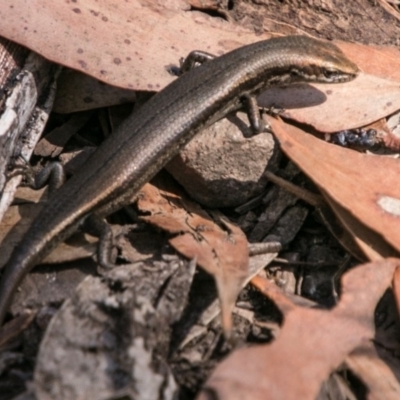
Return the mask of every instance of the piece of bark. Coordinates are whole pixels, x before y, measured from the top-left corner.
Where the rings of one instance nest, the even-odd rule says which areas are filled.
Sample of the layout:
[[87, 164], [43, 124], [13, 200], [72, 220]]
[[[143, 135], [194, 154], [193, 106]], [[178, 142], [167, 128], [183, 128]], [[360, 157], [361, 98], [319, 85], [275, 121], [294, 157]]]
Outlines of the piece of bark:
[[16, 176], [9, 180], [6, 178], [8, 167], [18, 156], [26, 160], [30, 158], [32, 151], [44, 128], [54, 100], [55, 90], [55, 79], [59, 69], [38, 55], [3, 39], [0, 43], [0, 70], [6, 71], [0, 75], [1, 95], [0, 134], [0, 191], [2, 195], [0, 201], [0, 221], [11, 202], [17, 186], [21, 180], [21, 176]]
[[166, 362], [171, 331], [171, 326], [180, 316], [186, 303], [191, 281], [195, 270], [195, 264], [181, 261], [177, 257], [169, 262], [161, 261], [153, 263], [121, 266], [108, 272], [105, 279], [88, 277], [79, 285], [73, 298], [65, 303], [60, 311], [51, 322], [40, 348], [34, 379], [37, 398], [41, 400], [58, 398], [67, 399], [84, 399], [89, 398], [104, 399], [124, 397], [140, 400], [155, 399], [172, 400], [177, 389], [176, 384]]

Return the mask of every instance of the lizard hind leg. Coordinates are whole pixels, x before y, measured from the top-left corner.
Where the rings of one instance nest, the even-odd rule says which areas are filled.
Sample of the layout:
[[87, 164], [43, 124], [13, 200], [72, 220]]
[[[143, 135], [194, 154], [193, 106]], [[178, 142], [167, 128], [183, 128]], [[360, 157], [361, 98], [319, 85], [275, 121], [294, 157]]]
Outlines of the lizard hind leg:
[[99, 238], [99, 241], [97, 247], [97, 259], [101, 267], [105, 269], [110, 269], [115, 267], [115, 261], [113, 256], [114, 240], [114, 236], [111, 228], [106, 221], [95, 214], [91, 214], [86, 218], [82, 224], [81, 229], [85, 232]]

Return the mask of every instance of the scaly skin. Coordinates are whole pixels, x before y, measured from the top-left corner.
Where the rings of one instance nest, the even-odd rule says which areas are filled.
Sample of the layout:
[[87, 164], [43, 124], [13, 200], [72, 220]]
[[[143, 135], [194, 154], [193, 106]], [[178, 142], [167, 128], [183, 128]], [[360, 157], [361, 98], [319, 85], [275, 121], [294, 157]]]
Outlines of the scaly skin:
[[53, 194], [44, 210], [34, 221], [20, 244], [16, 246], [5, 268], [0, 284], [0, 326], [11, 301], [14, 292], [26, 274], [55, 247], [73, 233], [89, 214], [93, 214], [103, 217], [119, 209], [176, 154], [199, 131], [241, 107], [241, 97], [245, 95], [255, 96], [269, 87], [297, 82], [311, 82], [332, 83], [349, 81], [355, 77], [359, 70], [335, 45], [304, 36], [288, 36], [259, 42], [240, 48], [206, 63], [189, 71], [162, 90], [137, 111], [133, 113], [111, 137], [106, 140], [88, 160], [82, 169]]

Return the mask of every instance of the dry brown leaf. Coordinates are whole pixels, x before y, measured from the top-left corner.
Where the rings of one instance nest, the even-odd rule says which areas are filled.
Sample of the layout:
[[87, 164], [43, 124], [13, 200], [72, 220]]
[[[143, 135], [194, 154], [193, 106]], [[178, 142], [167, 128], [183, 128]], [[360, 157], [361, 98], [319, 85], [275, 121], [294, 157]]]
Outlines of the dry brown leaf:
[[179, 252], [190, 259], [195, 258], [198, 265], [215, 277], [221, 305], [222, 322], [225, 333], [228, 337], [232, 327], [231, 314], [238, 294], [248, 275], [249, 256], [247, 238], [240, 229], [227, 221], [223, 221], [224, 229], [217, 225], [201, 207], [175, 191], [159, 189], [147, 183], [141, 191], [138, 202], [139, 211], [150, 213], [150, 216], [141, 217], [146, 221], [176, 235], [168, 241]]
[[369, 228], [378, 233], [399, 252], [400, 250], [400, 232], [398, 228], [400, 213], [400, 188], [397, 182], [400, 171], [400, 160], [391, 158], [368, 154], [364, 154], [327, 143], [317, 138], [279, 120], [270, 119], [271, 126], [285, 153], [319, 186], [342, 207], [349, 211], [352, 215]]
[[395, 268], [399, 265], [400, 259], [389, 259], [382, 261], [366, 264], [353, 269], [344, 275], [342, 281], [342, 296], [336, 307], [331, 310], [306, 309], [292, 304], [279, 289], [266, 280], [259, 278], [252, 280], [263, 292], [274, 301], [284, 314], [284, 325], [278, 338], [270, 345], [255, 346], [236, 351], [218, 366], [206, 384], [198, 398], [200, 400], [215, 398], [222, 400], [266, 400], [270, 399], [301, 400], [315, 399], [321, 384], [328, 377], [330, 372], [337, 368], [347, 355], [364, 341], [374, 337], [374, 310], [379, 299], [390, 284]]
[[[243, 45], [270, 38], [271, 34], [256, 34], [252, 31], [247, 31], [238, 25], [191, 10], [189, 4], [182, 0], [172, 2], [132, 0], [128, 2], [111, 2], [104, 0], [87, 0], [83, 2], [57, 2], [42, 0], [39, 5], [21, 0], [16, 0], [9, 6], [0, 8], [1, 25], [0, 35], [24, 45], [53, 61], [83, 72], [109, 84], [129, 89], [158, 91], [174, 79], [167, 71], [168, 66], [178, 64], [180, 58], [197, 49], [220, 55]], [[344, 116], [353, 117], [352, 123], [356, 123], [355, 110], [363, 117], [362, 108], [353, 106], [355, 99], [361, 100], [376, 92], [378, 83], [374, 81], [368, 86], [361, 81], [350, 86], [336, 84], [334, 91], [330, 85], [314, 88], [307, 86], [300, 92], [301, 102], [296, 101], [296, 107], [303, 107], [311, 102], [319, 106], [308, 109], [305, 117], [301, 117], [303, 108], [286, 112], [293, 118], [299, 118], [326, 132], [338, 130], [354, 126], [344, 121]], [[281, 89], [278, 95], [275, 90], [262, 105], [271, 104], [283, 108], [291, 108], [294, 102], [287, 99], [296, 99], [296, 91]], [[382, 102], [395, 104], [390, 84], [383, 83], [385, 95]], [[98, 96], [93, 92], [85, 96], [77, 95], [84, 101], [94, 101]], [[360, 51], [358, 47], [347, 51], [350, 58]], [[116, 103], [120, 102], [120, 94], [116, 93]], [[342, 119], [328, 117], [333, 115], [341, 115]], [[304, 94], [309, 96], [305, 105]], [[196, 31], [196, 35], [186, 33]], [[208, 3], [201, 2], [206, 8]]]
[[0, 328], [0, 353], [6, 348], [7, 344], [18, 337], [31, 323], [35, 319], [36, 312], [26, 311], [10, 321]]
[[88, 110], [136, 101], [136, 93], [131, 90], [118, 88], [104, 84], [104, 83], [89, 76], [73, 70], [64, 69], [61, 73], [58, 79], [56, 96], [54, 104], [53, 111], [59, 113], [68, 113]]
[[[382, 238], [382, 236], [370, 229], [369, 229], [353, 216], [348, 210], [341, 206], [328, 195], [321, 190], [326, 201], [329, 205], [340, 222], [340, 224], [348, 233], [353, 239], [355, 246], [359, 248], [358, 252], [351, 251], [352, 249], [340, 240], [340, 242], [354, 257], [363, 262], [368, 260], [373, 261], [379, 260], [386, 257], [397, 256], [398, 253]], [[360, 251], [365, 256], [360, 257]]]
[[[309, 124], [323, 132], [332, 132], [364, 126], [380, 119], [400, 109], [400, 51], [393, 47], [386, 47], [368, 46], [360, 44], [341, 42], [335, 42], [351, 60], [355, 62], [363, 72], [353, 81], [346, 83], [334, 85], [311, 85], [288, 89], [278, 88], [267, 92], [261, 97], [262, 106], [276, 105], [285, 109], [284, 116]], [[287, 98], [289, 92], [291, 97]]]
[[64, 123], [62, 125], [55, 128], [44, 136], [37, 144], [35, 147], [34, 154], [43, 157], [49, 157], [56, 158], [61, 153], [69, 139], [77, 133], [88, 121], [92, 113], [78, 113], [73, 115]]
[[[259, 36], [230, 23], [195, 12], [188, 12], [190, 6], [184, 1], [169, 2], [132, 0], [128, 2], [111, 2], [104, 0], [87, 0], [83, 3], [42, 1], [39, 8], [35, 3], [27, 3], [23, 0], [15, 0], [12, 5], [0, 9], [1, 24], [0, 34], [30, 48], [51, 60], [81, 71], [109, 84], [136, 90], [159, 90], [174, 79], [166, 70], [168, 65], [177, 65], [179, 59], [195, 49], [204, 50], [218, 55], [243, 45], [268, 38], [268, 34]], [[285, 116], [313, 125], [316, 129], [327, 132], [362, 126], [384, 117], [400, 108], [398, 92], [400, 77], [400, 52], [393, 48], [381, 48], [338, 42], [348, 57], [356, 62], [365, 73], [352, 82], [333, 86], [327, 85], [304, 86], [300, 89], [276, 89], [260, 99], [263, 106], [273, 105], [286, 109]], [[82, 100], [91, 101], [96, 97], [93, 93]], [[184, 35], [195, 30], [196, 35]], [[119, 93], [115, 102], [120, 102]]]
[[233, 24], [228, 24], [221, 19], [212, 18], [200, 13], [190, 12], [190, 7], [184, 0], [178, 0], [167, 2], [156, 0], [143, 1], [137, 0], [123, 1], [93, 0], [56, 2], [49, 0], [42, 0], [38, 2], [27, 2], [23, 0], [16, 0], [11, 3], [4, 4], [0, 9], [0, 35], [25, 46], [53, 61], [88, 74], [104, 82], [124, 88], [140, 90], [158, 90], [174, 79], [166, 70], [167, 65], [178, 65], [180, 59], [196, 48], [216, 54], [220, 54], [232, 49], [264, 38], [252, 32], [246, 31]]
[[339, 41], [338, 43], [344, 53], [354, 61], [361, 69], [364, 73], [382, 78], [396, 81], [400, 81], [400, 52], [397, 47], [366, 45], [356, 43], [352, 43]]
[[399, 359], [391, 356], [389, 360], [382, 357], [371, 342], [366, 342], [360, 347], [354, 350], [346, 359], [346, 365], [364, 382], [368, 389], [367, 400], [398, 400], [400, 397], [400, 364]]
[[274, 88], [261, 95], [259, 102], [261, 106], [268, 107], [272, 105], [283, 108], [282, 116], [309, 124], [319, 131], [331, 133], [346, 129], [350, 129], [367, 125], [400, 109], [400, 82], [361, 73], [357, 78], [350, 82], [332, 85], [305, 85], [283, 88]]
[[396, 303], [399, 314], [400, 316], [400, 268], [397, 268], [394, 275], [393, 280], [393, 287]]

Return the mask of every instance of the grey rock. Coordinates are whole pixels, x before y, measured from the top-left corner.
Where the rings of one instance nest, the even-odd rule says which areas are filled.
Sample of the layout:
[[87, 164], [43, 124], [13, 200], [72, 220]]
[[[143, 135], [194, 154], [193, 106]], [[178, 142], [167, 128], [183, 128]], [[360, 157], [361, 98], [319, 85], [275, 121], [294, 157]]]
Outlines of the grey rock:
[[264, 189], [267, 180], [263, 176], [264, 171], [271, 163], [276, 164], [278, 157], [277, 145], [270, 133], [264, 132], [253, 136], [248, 123], [247, 115], [243, 113], [238, 114], [221, 120], [199, 134], [167, 165], [167, 169], [195, 200], [208, 207], [232, 207], [242, 204], [251, 197], [260, 193]]

